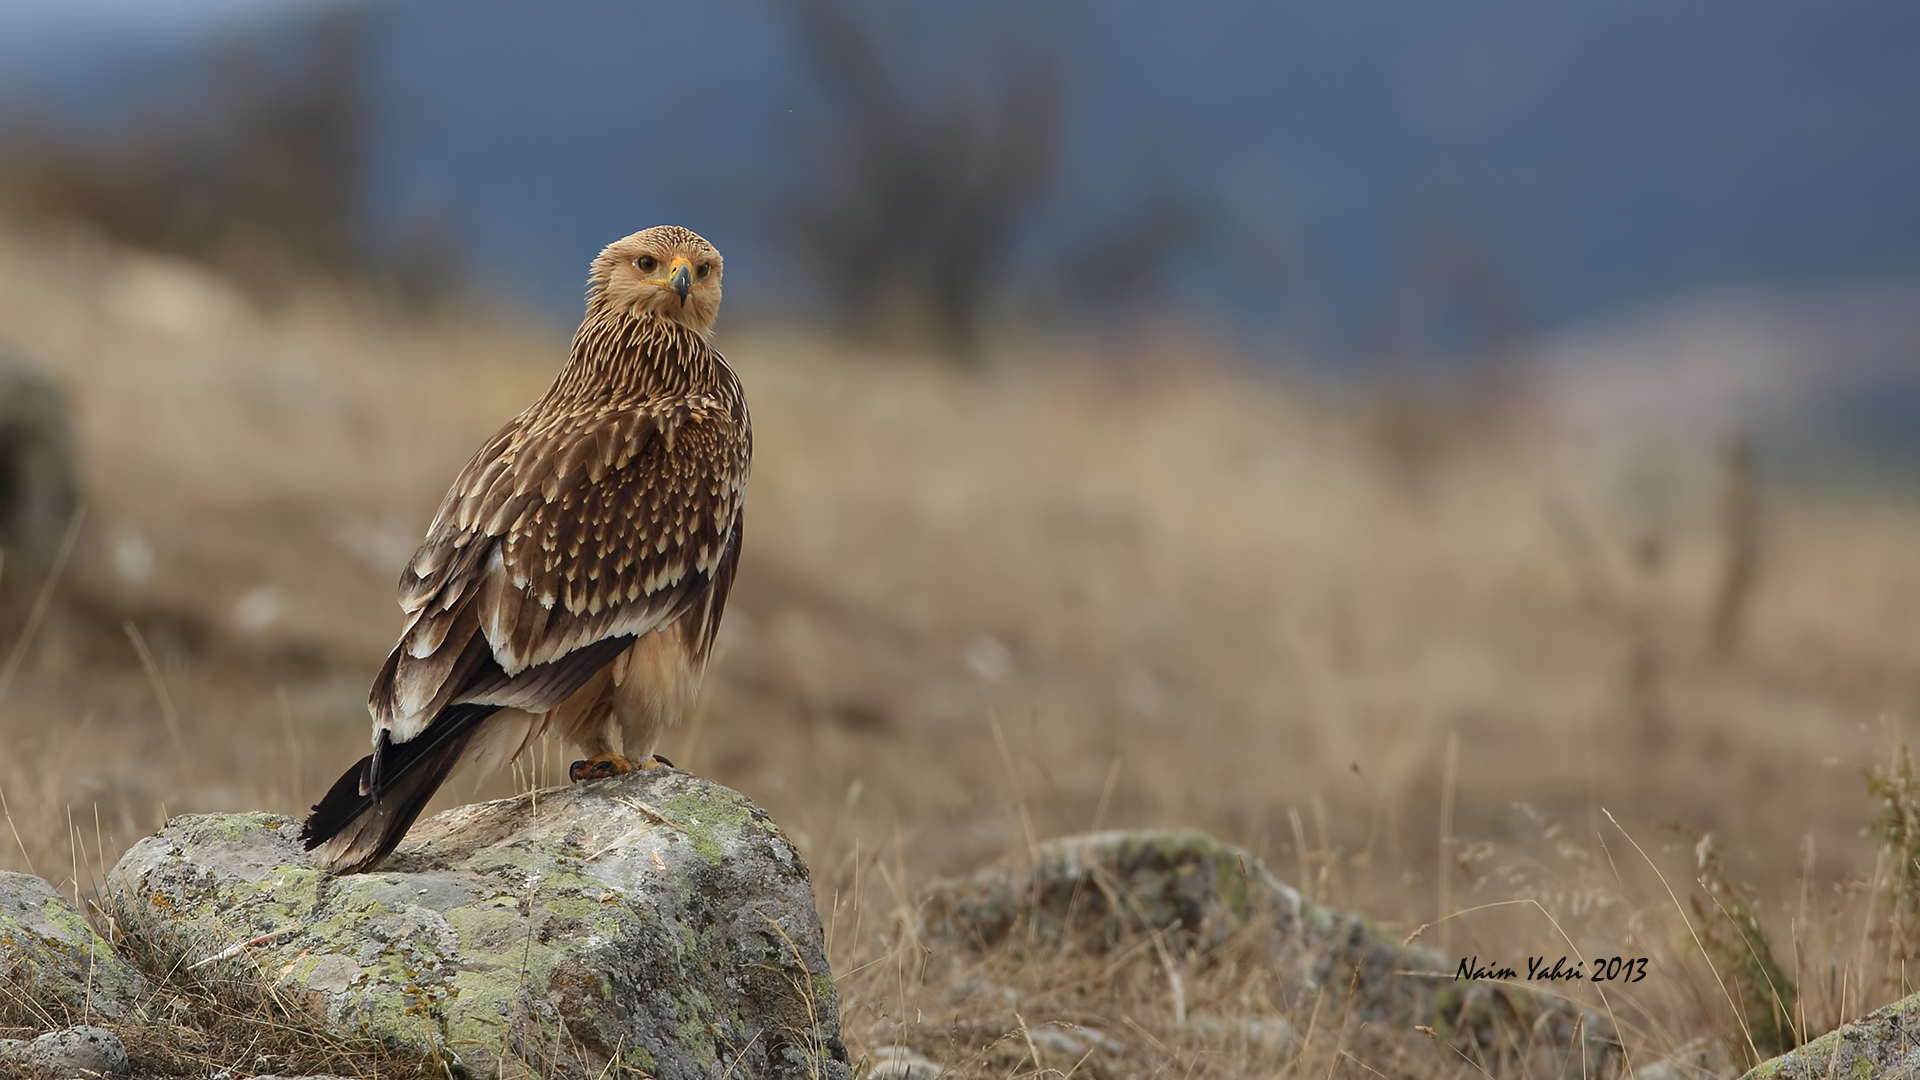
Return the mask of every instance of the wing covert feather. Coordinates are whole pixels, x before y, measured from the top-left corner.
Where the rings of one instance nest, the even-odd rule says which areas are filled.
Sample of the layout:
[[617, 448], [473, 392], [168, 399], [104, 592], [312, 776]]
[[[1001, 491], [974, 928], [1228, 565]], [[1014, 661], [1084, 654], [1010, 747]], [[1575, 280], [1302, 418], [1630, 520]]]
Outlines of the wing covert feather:
[[708, 596], [722, 565], [737, 548], [751, 446], [745, 411], [705, 395], [654, 400], [639, 406], [532, 422], [526, 413], [487, 442], [457, 478], [400, 582], [399, 601], [411, 620], [395, 658], [387, 702], [374, 701], [376, 719], [404, 741], [446, 703], [467, 700], [474, 688], [442, 692], [471, 678], [460, 658], [471, 651], [450, 639], [470, 634], [480, 637], [506, 679], [608, 638], [634, 638], [672, 622]]

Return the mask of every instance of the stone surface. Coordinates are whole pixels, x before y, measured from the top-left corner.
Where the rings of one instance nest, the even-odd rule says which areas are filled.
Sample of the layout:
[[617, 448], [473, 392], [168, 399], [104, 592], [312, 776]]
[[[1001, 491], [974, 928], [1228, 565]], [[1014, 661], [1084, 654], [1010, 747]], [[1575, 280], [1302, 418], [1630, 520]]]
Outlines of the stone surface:
[[1024, 1038], [1038, 1055], [1042, 1065], [1064, 1071], [1084, 1065], [1089, 1057], [1098, 1052], [1117, 1056], [1125, 1053], [1128, 1048], [1099, 1029], [1069, 1022], [1056, 1021], [1023, 1030]]
[[1809, 1042], [1804, 1046], [1759, 1065], [1745, 1075], [1744, 1080], [1827, 1080], [1877, 1080], [1881, 1078], [1920, 1077], [1920, 994], [1914, 994]]
[[76, 1026], [42, 1035], [26, 1043], [15, 1059], [18, 1065], [26, 1074], [56, 1080], [76, 1080], [83, 1078], [127, 1076], [130, 1065], [129, 1056], [121, 1040], [110, 1031], [94, 1026]]
[[865, 1080], [939, 1080], [949, 1074], [946, 1069], [908, 1047], [900, 1046], [883, 1046], [873, 1052], [869, 1070], [865, 1074]]
[[49, 883], [32, 875], [0, 871], [0, 1017], [35, 1027], [67, 1024], [97, 1016], [116, 1020], [127, 1019], [146, 985], [141, 976], [116, 956], [111, 947]]
[[379, 871], [340, 878], [317, 871], [297, 841], [297, 822], [268, 814], [181, 817], [130, 850], [108, 877], [113, 909], [123, 930], [191, 963], [224, 963], [255, 973], [341, 1027], [456, 1061], [471, 1075], [714, 1077], [846, 1077], [849, 1072], [808, 871], [785, 837], [761, 810], [733, 791], [678, 770], [659, 769], [452, 810], [420, 824]]
[[249, 1075], [236, 1073], [229, 1069], [223, 1069], [208, 1075], [207, 1080], [351, 1080], [353, 1079], [332, 1074], [315, 1074], [292, 1077], [270, 1074]]
[[1041, 843], [1036, 865], [1001, 864], [931, 889], [921, 914], [921, 935], [934, 940], [967, 943], [978, 949], [1076, 949], [1098, 954], [1151, 933], [1173, 962], [1194, 963], [1223, 948], [1251, 948], [1282, 971], [1293, 1004], [1308, 1004], [1323, 991], [1355, 1021], [1405, 1027], [1430, 1026], [1438, 1037], [1490, 1066], [1524, 1046], [1528, 1072], [1566, 1065], [1593, 1078], [1622, 1075], [1626, 1062], [1608, 1021], [1550, 995], [1503, 983], [1453, 980], [1455, 967], [1431, 949], [1406, 945], [1360, 916], [1314, 904], [1273, 876], [1253, 855], [1196, 831], [1104, 832]]

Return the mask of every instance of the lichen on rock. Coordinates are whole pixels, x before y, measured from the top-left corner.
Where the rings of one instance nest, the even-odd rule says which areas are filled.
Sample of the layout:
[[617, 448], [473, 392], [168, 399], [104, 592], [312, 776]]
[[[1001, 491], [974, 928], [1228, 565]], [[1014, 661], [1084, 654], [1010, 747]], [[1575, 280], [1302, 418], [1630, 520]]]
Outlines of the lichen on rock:
[[[111, 1031], [90, 1025], [79, 1025], [45, 1033], [32, 1040], [0, 1040], [0, 1066], [9, 1066], [28, 1076], [67, 1080], [71, 1078], [109, 1078], [126, 1076], [130, 1063], [128, 1052], [118, 1036]], [[0, 1075], [11, 1075], [4, 1069], [0, 1069]]]
[[28, 874], [0, 871], [0, 1021], [11, 1020], [35, 1027], [80, 1022], [90, 1017], [127, 1020], [147, 986], [144, 979], [120, 958], [84, 917], [46, 881]]
[[1795, 1050], [1760, 1064], [1744, 1075], [1743, 1080], [1813, 1080], [1817, 1078], [1855, 1078], [1906, 1077], [1920, 1075], [1920, 993], [1902, 999], [1816, 1039]]
[[316, 869], [297, 841], [297, 822], [266, 814], [181, 817], [128, 852], [109, 877], [111, 904], [122, 927], [186, 961], [240, 964], [349, 1031], [439, 1056], [469, 1075], [709, 1077], [723, 1073], [761, 1077], [846, 1077], [848, 1069], [810, 881], [804, 862], [764, 812], [736, 792], [683, 772], [662, 769], [451, 810], [419, 825], [390, 860], [375, 872], [339, 878]]

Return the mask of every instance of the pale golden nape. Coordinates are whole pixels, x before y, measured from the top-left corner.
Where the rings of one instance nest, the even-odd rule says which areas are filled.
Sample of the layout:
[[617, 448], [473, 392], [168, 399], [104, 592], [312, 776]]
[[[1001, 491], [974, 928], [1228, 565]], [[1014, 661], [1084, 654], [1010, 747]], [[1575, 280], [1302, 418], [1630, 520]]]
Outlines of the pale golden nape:
[[707, 240], [683, 227], [667, 225], [650, 228], [615, 241], [603, 249], [592, 265], [588, 297], [589, 317], [604, 312], [634, 315], [651, 313], [691, 327], [702, 334], [711, 334], [718, 313], [722, 293], [723, 259]]

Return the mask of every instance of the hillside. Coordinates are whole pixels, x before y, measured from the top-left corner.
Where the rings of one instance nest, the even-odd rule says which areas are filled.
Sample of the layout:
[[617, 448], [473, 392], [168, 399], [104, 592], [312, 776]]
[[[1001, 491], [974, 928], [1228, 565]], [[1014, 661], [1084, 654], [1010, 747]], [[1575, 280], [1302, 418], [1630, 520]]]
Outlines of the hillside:
[[[989, 1069], [975, 1035], [1015, 1028], [996, 1006], [920, 988], [896, 931], [923, 882], [1089, 827], [1197, 826], [1254, 851], [1311, 897], [1366, 913], [1402, 934], [1467, 907], [1424, 939], [1454, 954], [1649, 954], [1655, 975], [1613, 1004], [1635, 1054], [1658, 1055], [1709, 1029], [1740, 1058], [1740, 1027], [1683, 922], [1693, 885], [1696, 850], [1715, 850], [1800, 982], [1802, 1021], [1813, 1034], [1898, 995], [1862, 768], [1885, 768], [1919, 704], [1920, 516], [1882, 502], [1763, 492], [1751, 535], [1726, 537], [1726, 479], [1709, 443], [1642, 455], [1625, 477], [1549, 426], [1393, 413], [1361, 395], [1244, 374], [1225, 358], [1143, 340], [1130, 364], [1060, 345], [968, 374], [923, 358], [858, 352], [803, 329], [721, 337], [749, 392], [758, 439], [746, 557], [698, 715], [662, 747], [680, 765], [748, 793], [781, 823], [813, 868], [854, 1050], [902, 1041]], [[88, 503], [82, 537], [50, 615], [0, 692], [0, 784], [8, 812], [0, 868], [32, 870], [84, 897], [128, 844], [190, 809], [301, 811], [366, 744], [365, 688], [398, 626], [392, 581], [441, 493], [472, 447], [537, 393], [560, 362], [564, 331], [469, 311], [410, 322], [343, 296], [313, 295], [269, 312], [185, 265], [47, 235], [0, 244], [0, 328], [53, 372], [74, 409]], [[1090, 994], [1061, 971], [1001, 971], [1035, 1009], [1124, 1011], [1171, 1040], [1150, 998]], [[1708, 631], [1731, 549], [1751, 540], [1759, 553], [1738, 632], [1717, 652]], [[559, 747], [522, 773], [451, 786], [434, 808], [564, 777]], [[1163, 1059], [1201, 1075], [1239, 1069], [1175, 1040]]]

